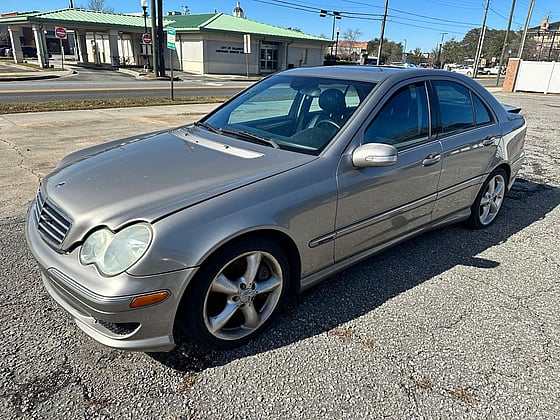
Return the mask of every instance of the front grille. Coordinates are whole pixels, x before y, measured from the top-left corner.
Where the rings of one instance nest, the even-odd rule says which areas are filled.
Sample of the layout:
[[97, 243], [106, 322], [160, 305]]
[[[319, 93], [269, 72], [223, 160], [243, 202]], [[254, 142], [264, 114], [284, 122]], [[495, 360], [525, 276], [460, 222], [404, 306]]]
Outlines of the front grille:
[[62, 244], [72, 224], [72, 220], [61, 211], [54, 206], [44, 195], [41, 189], [39, 189], [36, 202], [35, 211], [35, 216], [38, 226], [38, 230], [46, 240], [58, 247]]

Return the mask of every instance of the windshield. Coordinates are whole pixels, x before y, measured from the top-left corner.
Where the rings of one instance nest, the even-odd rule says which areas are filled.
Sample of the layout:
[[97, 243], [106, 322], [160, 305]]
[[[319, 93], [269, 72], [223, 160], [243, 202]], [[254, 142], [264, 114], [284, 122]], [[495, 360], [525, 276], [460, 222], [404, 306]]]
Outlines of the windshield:
[[275, 147], [312, 154], [317, 154], [327, 145], [373, 88], [373, 82], [281, 75], [270, 77], [255, 85], [227, 104], [222, 108], [204, 120], [205, 125], [213, 130], [248, 141], [255, 141]]

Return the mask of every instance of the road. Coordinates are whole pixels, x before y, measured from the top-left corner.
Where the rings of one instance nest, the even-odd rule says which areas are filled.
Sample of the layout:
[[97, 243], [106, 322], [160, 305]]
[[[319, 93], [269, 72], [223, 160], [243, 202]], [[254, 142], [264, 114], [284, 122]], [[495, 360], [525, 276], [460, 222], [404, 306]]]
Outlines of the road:
[[[0, 82], [0, 103], [23, 103], [57, 101], [74, 100], [85, 100], [119, 98], [168, 96], [170, 91], [170, 82], [158, 80], [137, 80], [129, 74], [103, 69], [91, 69], [82, 67], [70, 66], [77, 73], [67, 76], [54, 79]], [[180, 72], [175, 73], [181, 80], [174, 82], [174, 94], [176, 98], [197, 96], [212, 97], [230, 97], [254, 82], [247, 81], [240, 77], [236, 80], [227, 80], [227, 78], [198, 76]], [[496, 77], [480, 76], [476, 80], [484, 86], [494, 86], [496, 82]]]
[[64, 154], [99, 142], [193, 121], [210, 109], [199, 106], [157, 107], [142, 109], [78, 111], [0, 116], [0, 178], [2, 183], [0, 223], [0, 296], [0, 418], [226, 419], [483, 419], [556, 419], [560, 410], [560, 229], [560, 96], [517, 94], [497, 94], [499, 101], [521, 106], [528, 122], [527, 160], [494, 225], [477, 233], [456, 225], [422, 235], [340, 273], [301, 295], [260, 337], [241, 349], [224, 352], [206, 351], [184, 344], [171, 354], [130, 353], [106, 348], [87, 337], [47, 294], [24, 241], [25, 208], [34, 195], [39, 178], [49, 172]]
[[[168, 96], [170, 89], [170, 82], [159, 80], [137, 80], [131, 75], [114, 71], [74, 67], [76, 74], [54, 79], [14, 81], [0, 83], [0, 103], [16, 103], [116, 98]], [[254, 82], [241, 80], [237, 81], [225, 80], [188, 75], [184, 73], [176, 73], [184, 80], [174, 81], [174, 88], [175, 97], [191, 96], [224, 97], [232, 96]]]

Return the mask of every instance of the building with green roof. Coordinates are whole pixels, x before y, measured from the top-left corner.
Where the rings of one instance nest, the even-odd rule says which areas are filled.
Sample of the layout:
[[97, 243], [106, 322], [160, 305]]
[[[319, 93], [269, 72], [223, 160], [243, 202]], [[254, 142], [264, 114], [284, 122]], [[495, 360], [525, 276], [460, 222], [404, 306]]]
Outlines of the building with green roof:
[[[175, 49], [171, 54], [174, 69], [199, 74], [264, 74], [292, 67], [322, 65], [324, 47], [331, 44], [330, 40], [244, 18], [238, 2], [234, 12], [235, 16], [222, 13], [214, 13], [191, 15], [164, 15], [164, 30], [170, 26], [176, 28]], [[144, 44], [145, 21], [142, 15], [132, 15], [91, 11], [82, 9], [65, 9], [45, 12], [8, 13], [0, 16], [0, 25], [7, 25], [12, 45], [12, 54], [16, 62], [23, 61], [22, 45], [36, 46], [40, 66], [49, 66], [48, 53], [58, 53], [62, 44], [65, 53], [75, 55], [79, 62], [116, 66], [137, 66], [148, 65], [151, 58], [151, 45]], [[58, 26], [64, 28], [69, 36], [61, 42], [56, 36], [55, 30]], [[165, 50], [166, 68], [171, 66], [169, 51]], [[151, 31], [149, 18], [147, 31]]]

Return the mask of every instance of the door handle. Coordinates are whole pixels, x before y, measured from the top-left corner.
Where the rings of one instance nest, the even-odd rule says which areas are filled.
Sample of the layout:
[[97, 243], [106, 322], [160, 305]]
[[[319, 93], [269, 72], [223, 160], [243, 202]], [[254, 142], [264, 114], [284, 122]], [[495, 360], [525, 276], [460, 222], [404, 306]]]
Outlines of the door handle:
[[433, 165], [437, 163], [441, 160], [441, 155], [438, 153], [433, 153], [429, 155], [422, 161], [422, 165], [425, 167]]
[[494, 145], [499, 138], [500, 137], [492, 136], [488, 136], [482, 141], [482, 145], [485, 146], [487, 146]]

